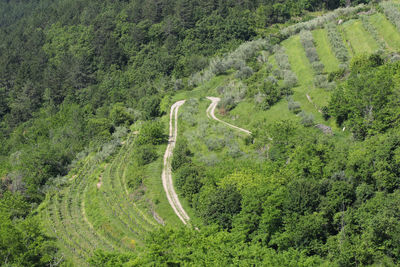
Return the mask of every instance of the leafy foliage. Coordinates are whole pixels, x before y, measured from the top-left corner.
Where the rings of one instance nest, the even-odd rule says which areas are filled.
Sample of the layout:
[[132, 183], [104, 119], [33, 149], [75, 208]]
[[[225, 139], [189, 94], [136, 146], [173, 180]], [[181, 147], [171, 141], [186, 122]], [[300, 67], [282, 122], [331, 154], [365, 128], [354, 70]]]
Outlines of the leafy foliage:
[[333, 51], [334, 51], [336, 58], [342, 63], [346, 63], [349, 59], [349, 57], [347, 49], [343, 41], [342, 37], [334, 23], [329, 23], [325, 25], [328, 33], [328, 37]]
[[351, 130], [357, 139], [363, 139], [367, 136], [384, 132], [398, 123], [397, 119], [398, 107], [397, 100], [398, 94], [396, 89], [397, 85], [393, 78], [398, 76], [399, 68], [398, 63], [390, 64], [391, 63], [383, 64], [383, 59], [378, 55], [365, 56], [355, 59], [352, 63], [350, 76], [346, 83], [338, 88], [331, 99], [330, 106], [331, 113], [335, 116], [339, 125], [345, 123]]

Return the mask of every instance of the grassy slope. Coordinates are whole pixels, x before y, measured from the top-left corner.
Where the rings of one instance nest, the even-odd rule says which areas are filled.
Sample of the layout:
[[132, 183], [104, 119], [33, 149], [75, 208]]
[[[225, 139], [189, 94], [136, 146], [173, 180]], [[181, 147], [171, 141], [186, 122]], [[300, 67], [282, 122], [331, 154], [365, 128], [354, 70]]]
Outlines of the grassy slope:
[[393, 24], [391, 24], [383, 14], [379, 13], [378, 13], [369, 17], [370, 22], [374, 25], [389, 47], [387, 47], [391, 50], [400, 50], [400, 35]]
[[[78, 265], [82, 263], [81, 255], [87, 255], [92, 243], [104, 248], [109, 246], [124, 250], [133, 248], [131, 241], [137, 239], [137, 244], [141, 244], [142, 234], [126, 233], [126, 225], [133, 216], [139, 218], [137, 229], [151, 229], [156, 222], [149, 223], [140, 216], [144, 215], [152, 220], [149, 208], [153, 205], [156, 212], [171, 226], [182, 226], [181, 222], [174, 213], [167, 200], [161, 181], [161, 175], [165, 145], [160, 145], [158, 149], [159, 158], [146, 167], [143, 192], [129, 192], [129, 199], [121, 200], [124, 195], [125, 178], [131, 175], [127, 167], [132, 164], [132, 151], [125, 147], [109, 162], [109, 166], [103, 163], [94, 168], [89, 168], [88, 163], [93, 154], [87, 158], [82, 166], [70, 174], [78, 173], [84, 183], [78, 183], [65, 189], [62, 194], [46, 201], [44, 217], [52, 233], [60, 234], [59, 241], [60, 245], [65, 251], [65, 255]], [[211, 157], [223, 159], [228, 156], [228, 148], [224, 147], [215, 151], [210, 151], [205, 142], [210, 138], [224, 138], [228, 136], [232, 143], [238, 144], [241, 151], [251, 154], [243, 140], [243, 135], [233, 130], [227, 129], [206, 117], [206, 109], [210, 103], [204, 96], [218, 96], [217, 88], [230, 82], [234, 78], [233, 71], [223, 75], [218, 76], [191, 91], [180, 92], [172, 97], [171, 104], [178, 100], [194, 98], [200, 99], [198, 109], [189, 119], [195, 121], [194, 126], [180, 116], [179, 133], [188, 138], [192, 150], [196, 152], [195, 161], [202, 161]], [[330, 93], [322, 89], [315, 88], [313, 84], [314, 72], [306, 56], [298, 36], [294, 36], [280, 44], [285, 47], [293, 72], [298, 76], [299, 84], [294, 90], [293, 98], [300, 103], [303, 110], [314, 114], [316, 122], [327, 124], [332, 127], [339, 137], [347, 135], [339, 130], [332, 119], [327, 122], [323, 121], [322, 116], [306, 97], [306, 93], [311, 96], [315, 104], [321, 107], [328, 103]], [[286, 99], [280, 101], [268, 110], [264, 111], [257, 109], [252, 98], [242, 102], [228, 114], [224, 116], [218, 113], [217, 116], [236, 125], [253, 131], [261, 124], [283, 119], [300, 120], [300, 118], [288, 111]], [[376, 51], [378, 47], [374, 39], [363, 28], [360, 20], [350, 20], [339, 27], [352, 54], [369, 53]], [[327, 73], [338, 69], [339, 62], [332, 53], [325, 29], [312, 31], [318, 53]], [[383, 15], [378, 13], [369, 18], [391, 50], [400, 50], [400, 34], [395, 28]], [[197, 225], [198, 221], [188, 203], [181, 197], [185, 209]], [[101, 174], [105, 180], [101, 192], [95, 187]], [[276, 68], [275, 57], [271, 55], [268, 62]], [[162, 117], [167, 129], [169, 115]], [[186, 110], [185, 104], [180, 110], [180, 114]], [[102, 190], [108, 193], [110, 197], [104, 197]], [[90, 224], [84, 220], [85, 211]], [[132, 205], [134, 201], [138, 205], [135, 210]], [[123, 176], [121, 184], [115, 183]], [[76, 238], [80, 244], [71, 239]], [[82, 211], [82, 202], [85, 207]], [[90, 225], [94, 227], [95, 233]]]
[[379, 49], [378, 45], [371, 35], [364, 29], [360, 20], [351, 20], [344, 23], [340, 26], [343, 31], [345, 39], [353, 54], [372, 53]]
[[335, 56], [333, 51], [331, 49], [328, 38], [327, 33], [328, 32], [324, 29], [313, 30], [313, 35], [316, 45], [317, 52], [320, 59], [323, 64], [324, 64], [326, 73], [327, 72], [332, 72], [338, 70], [340, 62], [338, 60]]
[[282, 45], [286, 48], [286, 52], [288, 56], [293, 72], [297, 75], [299, 83], [298, 87], [294, 88], [294, 93], [293, 98], [301, 103], [302, 110], [303, 110], [309, 113], [314, 113], [315, 121], [319, 123], [323, 123], [322, 115], [318, 112], [313, 104], [308, 101], [306, 94], [307, 94], [311, 97], [313, 101], [317, 106], [321, 107], [327, 104], [330, 96], [328, 92], [323, 89], [315, 88], [313, 84], [314, 74], [313, 70], [302, 45], [299, 36], [295, 36], [283, 42]]

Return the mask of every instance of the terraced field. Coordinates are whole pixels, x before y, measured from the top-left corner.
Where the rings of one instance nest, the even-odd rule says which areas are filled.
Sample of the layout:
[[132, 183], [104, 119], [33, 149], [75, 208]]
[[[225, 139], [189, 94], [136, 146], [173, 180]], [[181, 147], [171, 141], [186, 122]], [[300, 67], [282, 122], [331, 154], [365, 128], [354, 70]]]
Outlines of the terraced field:
[[119, 152], [110, 163], [98, 165], [95, 159], [95, 155], [90, 155], [76, 167], [76, 172], [71, 176], [69, 186], [64, 190], [48, 197], [43, 214], [50, 233], [56, 238], [66, 257], [82, 267], [97, 248], [110, 251], [131, 251], [142, 244], [145, 234], [161, 225], [154, 219], [150, 209], [129, 192], [126, 183], [126, 167], [132, 152], [132, 146], [134, 135], [130, 137], [121, 148]]
[[[58, 244], [66, 257], [77, 266], [87, 265], [87, 260], [97, 248], [109, 251], [133, 251], [142, 244], [147, 233], [165, 224], [176, 225], [179, 219], [163, 215], [174, 216], [171, 208], [167, 206], [166, 196], [158, 196], [162, 193], [161, 168], [161, 159], [151, 165], [149, 194], [161, 200], [162, 216], [158, 216], [153, 204], [144, 196], [142, 191], [131, 191], [128, 186], [129, 167], [132, 163], [135, 136], [132, 132], [124, 142], [116, 155], [112, 156], [109, 162], [98, 161], [95, 153], [90, 154], [78, 164], [69, 176], [69, 185], [59, 192], [49, 195], [43, 205], [42, 211], [49, 233], [58, 240]], [[329, 89], [320, 87], [315, 84], [317, 74], [309, 59], [298, 35], [294, 35], [281, 43], [285, 50], [292, 72], [297, 76], [298, 84], [293, 89], [293, 99], [301, 104], [301, 109], [313, 115], [316, 123], [323, 123], [331, 126], [336, 133], [340, 132], [332, 118], [325, 122], [319, 109], [327, 105], [331, 93]], [[350, 56], [375, 52], [380, 48], [376, 38], [385, 42], [387, 51], [400, 51], [400, 34], [396, 27], [381, 13], [375, 13], [366, 18], [374, 26], [378, 35], [374, 37], [363, 25], [361, 19], [352, 19], [336, 27]], [[257, 125], [266, 121], [270, 122], [282, 119], [300, 120], [300, 118], [288, 110], [287, 100], [283, 99], [266, 111], [256, 109], [252, 100], [247, 99], [240, 103], [226, 116], [218, 114], [223, 120], [240, 127], [251, 130]], [[320, 27], [311, 31], [313, 40], [320, 62], [324, 65], [323, 75], [339, 70], [341, 62], [336, 56], [326, 28]], [[218, 95], [217, 88], [237, 80], [232, 73], [215, 77], [192, 91], [176, 95], [175, 100], [194, 98], [198, 99], [210, 95]], [[278, 70], [279, 67], [273, 55], [269, 55], [268, 60], [273, 70]], [[204, 108], [208, 105], [204, 101], [199, 104]], [[191, 219], [196, 220], [190, 212]]]
[[[333, 120], [324, 121], [320, 112], [321, 108], [327, 105], [331, 94], [330, 90], [318, 87], [313, 82], [317, 74], [312, 68], [310, 62], [306, 56], [305, 50], [302, 46], [298, 35], [295, 35], [282, 42], [290, 62], [291, 68], [298, 78], [298, 86], [294, 88], [293, 99], [300, 103], [302, 110], [313, 114], [316, 123], [323, 123], [329, 126], [338, 133], [342, 129], [338, 129]], [[266, 120], [270, 122], [282, 119], [300, 120], [293, 114], [288, 112], [286, 99], [283, 99], [267, 111], [255, 110], [252, 104], [247, 101], [242, 102], [234, 109], [230, 113], [224, 120], [236, 123], [242, 127], [252, 129], [252, 125], [257, 125]], [[379, 46], [373, 35], [364, 28], [361, 18], [346, 21], [337, 27], [348, 53], [351, 57], [362, 54], [369, 54], [379, 50]], [[377, 38], [386, 45], [385, 49], [389, 52], [400, 52], [400, 34], [396, 27], [387, 18], [384, 14], [376, 12], [367, 16], [368, 21], [372, 24], [378, 34]], [[315, 46], [319, 57], [324, 66], [324, 71], [326, 74], [336, 71], [340, 69], [340, 61], [335, 55], [333, 48], [333, 44], [330, 42], [326, 28], [318, 28], [312, 31]], [[272, 54], [267, 61], [275, 68], [278, 68], [275, 58]]]

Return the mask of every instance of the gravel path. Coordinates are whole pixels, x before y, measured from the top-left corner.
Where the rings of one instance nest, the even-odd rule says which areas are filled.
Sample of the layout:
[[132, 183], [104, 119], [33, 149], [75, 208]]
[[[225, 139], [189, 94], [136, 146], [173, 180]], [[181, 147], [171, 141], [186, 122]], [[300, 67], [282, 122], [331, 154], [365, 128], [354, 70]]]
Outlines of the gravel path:
[[233, 125], [219, 119], [215, 116], [215, 110], [218, 104], [221, 99], [217, 97], [208, 97], [206, 98], [213, 102], [211, 103], [206, 111], [207, 113], [208, 118], [213, 119], [226, 125], [230, 127], [241, 131], [245, 133], [250, 135], [251, 133], [251, 132], [247, 130]]
[[189, 217], [183, 208], [176, 193], [174, 189], [172, 178], [172, 172], [171, 163], [173, 152], [176, 142], [178, 130], [178, 113], [179, 107], [185, 103], [185, 99], [177, 102], [171, 106], [170, 116], [169, 135], [169, 140], [168, 145], [166, 151], [164, 155], [164, 165], [162, 173], [162, 180], [163, 186], [167, 196], [169, 202], [174, 211], [181, 221], [186, 225], [190, 219]]

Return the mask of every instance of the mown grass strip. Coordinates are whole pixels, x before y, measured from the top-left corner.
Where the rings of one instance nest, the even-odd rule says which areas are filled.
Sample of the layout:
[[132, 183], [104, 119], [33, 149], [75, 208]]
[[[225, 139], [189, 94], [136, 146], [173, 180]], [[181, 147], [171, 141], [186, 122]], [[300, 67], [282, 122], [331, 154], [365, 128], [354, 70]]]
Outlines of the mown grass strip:
[[384, 15], [380, 13], [377, 13], [369, 17], [370, 22], [374, 25], [379, 33], [383, 38], [388, 45], [390, 50], [400, 50], [400, 34], [392, 23], [390, 23]]
[[352, 51], [357, 55], [358, 54], [366, 53], [370, 54], [378, 50], [379, 46], [374, 39], [364, 28], [360, 20], [352, 20], [344, 23], [341, 27], [344, 33], [345, 38], [350, 46]]

